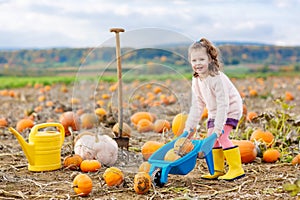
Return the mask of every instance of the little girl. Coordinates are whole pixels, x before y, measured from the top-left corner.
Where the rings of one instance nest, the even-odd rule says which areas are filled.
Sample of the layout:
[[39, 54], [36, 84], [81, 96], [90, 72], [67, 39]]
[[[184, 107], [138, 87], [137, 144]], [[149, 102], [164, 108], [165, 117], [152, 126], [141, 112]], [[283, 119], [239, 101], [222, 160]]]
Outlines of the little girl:
[[[188, 54], [191, 65], [194, 72], [192, 80], [192, 103], [184, 130], [187, 131], [195, 128], [200, 121], [200, 117], [205, 107], [208, 109], [208, 119], [207, 124], [208, 132], [208, 136], [213, 133], [217, 133], [218, 137], [211, 154], [213, 157], [215, 171], [213, 175], [207, 174], [201, 177], [205, 179], [214, 179], [227, 180], [229, 181], [243, 177], [245, 174], [241, 162], [240, 154], [238, 146], [234, 146], [229, 137], [231, 130], [237, 126], [238, 122], [242, 115], [242, 100], [238, 91], [230, 80], [221, 70], [221, 63], [219, 59], [219, 54], [218, 50], [211, 42], [204, 38], [190, 45]], [[225, 175], [224, 160], [225, 156], [229, 169]], [[192, 134], [187, 137], [191, 138]]]

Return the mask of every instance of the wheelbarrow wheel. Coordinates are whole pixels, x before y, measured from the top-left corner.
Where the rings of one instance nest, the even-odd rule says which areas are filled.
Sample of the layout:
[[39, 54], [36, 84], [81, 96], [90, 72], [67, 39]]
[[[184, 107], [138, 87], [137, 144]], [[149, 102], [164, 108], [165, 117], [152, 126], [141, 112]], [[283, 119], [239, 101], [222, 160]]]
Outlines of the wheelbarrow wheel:
[[161, 180], [161, 176], [162, 172], [160, 168], [159, 168], [153, 172], [152, 177], [152, 181], [155, 187], [156, 186], [162, 188], [165, 184], [166, 183], [162, 183]]

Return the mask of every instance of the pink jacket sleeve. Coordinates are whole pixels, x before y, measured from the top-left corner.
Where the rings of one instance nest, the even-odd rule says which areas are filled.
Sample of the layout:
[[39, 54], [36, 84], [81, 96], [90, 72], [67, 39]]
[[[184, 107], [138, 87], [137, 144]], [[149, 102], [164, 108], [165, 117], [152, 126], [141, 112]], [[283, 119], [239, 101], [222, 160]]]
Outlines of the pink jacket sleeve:
[[216, 81], [213, 86], [215, 91], [216, 97], [217, 113], [215, 119], [214, 126], [215, 124], [213, 132], [220, 133], [221, 133], [222, 130], [225, 123], [229, 107], [229, 92], [227, 87], [225, 86], [226, 84], [222, 82], [222, 78], [219, 76], [215, 78]]
[[204, 101], [200, 98], [202, 98], [198, 87], [197, 86], [196, 80], [197, 79], [193, 78], [192, 85], [192, 96], [191, 105], [188, 116], [187, 121], [186, 120], [184, 131], [190, 131], [190, 129], [195, 129], [198, 124], [200, 120], [201, 115], [204, 109], [205, 105]]

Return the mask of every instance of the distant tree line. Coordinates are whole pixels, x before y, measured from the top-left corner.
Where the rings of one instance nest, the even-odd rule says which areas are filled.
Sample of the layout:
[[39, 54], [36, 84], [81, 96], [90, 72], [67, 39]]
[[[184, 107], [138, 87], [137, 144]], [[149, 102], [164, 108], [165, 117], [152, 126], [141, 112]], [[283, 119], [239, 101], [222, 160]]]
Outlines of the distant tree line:
[[[12, 51], [0, 51], [0, 73], [4, 71], [19, 69], [24, 71], [32, 68], [39, 69], [43, 69], [61, 67], [73, 67], [79, 66], [83, 63], [89, 65], [100, 63], [107, 63], [115, 61], [115, 47], [102, 47], [100, 48], [63, 48], [18, 50]], [[285, 65], [293, 65], [295, 70], [299, 70], [300, 56], [300, 47], [291, 47], [248, 45], [223, 45], [218, 46], [222, 54], [222, 59], [225, 65], [237, 65], [245, 63], [253, 63], [262, 65], [262, 71], [268, 71], [270, 65], [276, 65], [280, 66]], [[165, 48], [148, 48], [142, 49], [126, 48], [122, 48], [122, 62], [127, 63], [135, 63], [139, 64], [144, 63], [165, 63], [180, 67], [188, 65], [187, 56], [187, 46], [177, 46], [179, 47]]]

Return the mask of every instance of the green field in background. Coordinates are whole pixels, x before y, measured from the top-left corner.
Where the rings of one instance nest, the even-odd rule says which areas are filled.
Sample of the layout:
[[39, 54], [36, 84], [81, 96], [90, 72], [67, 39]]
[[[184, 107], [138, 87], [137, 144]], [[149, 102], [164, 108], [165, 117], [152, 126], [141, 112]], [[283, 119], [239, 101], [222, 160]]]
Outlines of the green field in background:
[[[52, 76], [30, 77], [0, 76], [0, 89], [19, 88], [26, 86], [32, 86], [37, 83], [44, 85], [51, 85], [57, 83], [65, 84], [68, 85], [73, 83], [76, 81], [87, 80], [109, 82], [117, 82], [117, 76], [107, 75], [108, 76], [97, 77], [85, 76], [87, 77], [66, 76]], [[183, 74], [169, 74], [171, 75], [166, 74], [158, 75], [160, 74], [141, 75], [137, 76], [131, 75], [124, 76], [123, 82], [131, 82], [135, 80], [144, 81], [153, 81], [157, 80], [162, 81], [169, 79], [170, 80], [177, 80], [184, 79], [191, 80], [192, 74], [190, 73]], [[226, 69], [225, 72], [229, 77], [234, 78], [260, 77], [265, 78], [269, 76], [287, 76], [291, 77], [300, 75], [300, 72], [279, 72], [257, 73], [250, 73], [246, 70], [244, 68], [240, 68], [238, 72], [235, 70]]]

